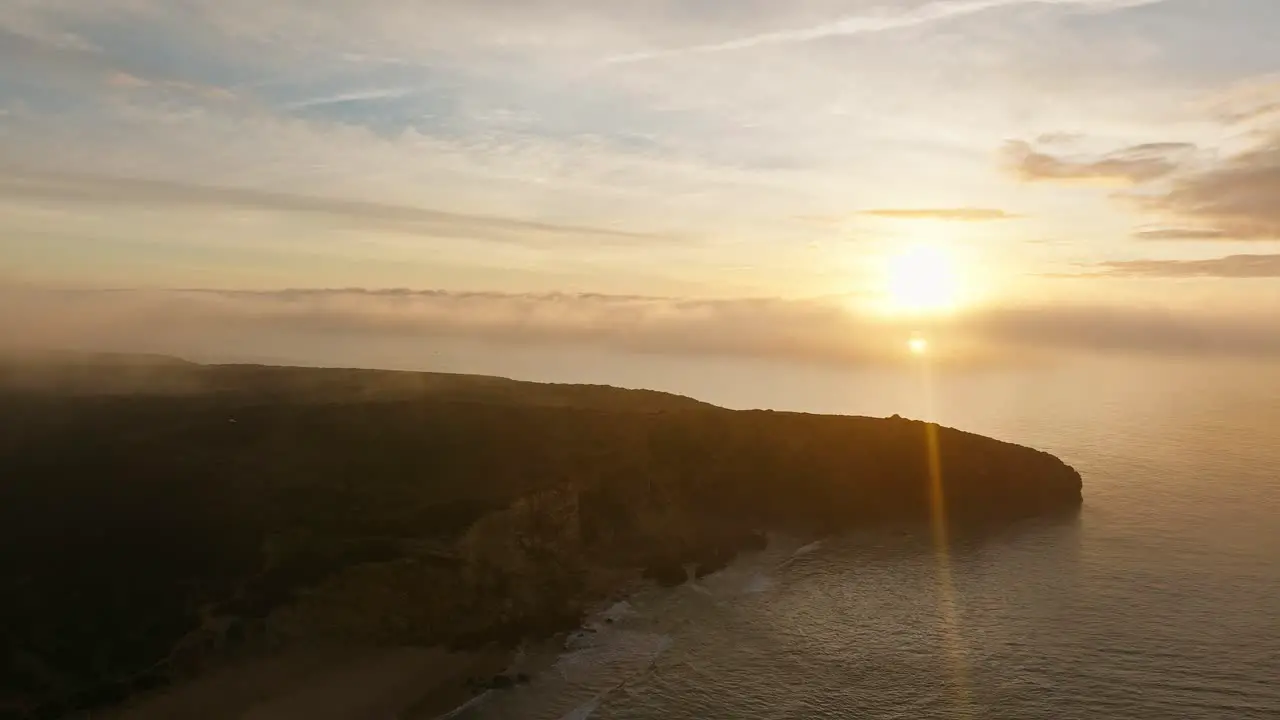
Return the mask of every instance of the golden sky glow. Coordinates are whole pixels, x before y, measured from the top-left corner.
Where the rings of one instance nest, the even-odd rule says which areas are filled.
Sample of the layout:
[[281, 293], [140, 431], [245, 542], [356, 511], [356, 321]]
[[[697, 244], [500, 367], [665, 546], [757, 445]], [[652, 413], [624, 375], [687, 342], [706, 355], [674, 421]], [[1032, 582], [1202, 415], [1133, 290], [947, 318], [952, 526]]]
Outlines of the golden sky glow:
[[918, 242], [906, 245], [888, 255], [884, 270], [884, 306], [889, 313], [915, 315], [942, 314], [957, 310], [962, 304], [961, 277], [964, 268], [959, 267], [956, 258], [941, 244]]
[[[929, 336], [950, 354], [962, 345], [1007, 355], [1015, 347], [1280, 354], [1280, 333], [1257, 312], [1280, 301], [1280, 59], [1270, 0], [991, 0], [806, 0], [800, 3], [707, 3], [535, 0], [520, 3], [304, 2], [105, 0], [91, 3], [0, 1], [0, 291], [109, 290], [89, 310], [119, 313], [118, 328], [163, 316], [182, 328], [201, 318], [241, 328], [272, 318], [330, 332], [409, 333], [616, 346], [847, 359], [892, 346], [921, 318], [947, 325]], [[67, 318], [10, 318], [9, 337], [98, 332], [66, 298], [33, 302]], [[200, 318], [169, 317], [190, 305]]]

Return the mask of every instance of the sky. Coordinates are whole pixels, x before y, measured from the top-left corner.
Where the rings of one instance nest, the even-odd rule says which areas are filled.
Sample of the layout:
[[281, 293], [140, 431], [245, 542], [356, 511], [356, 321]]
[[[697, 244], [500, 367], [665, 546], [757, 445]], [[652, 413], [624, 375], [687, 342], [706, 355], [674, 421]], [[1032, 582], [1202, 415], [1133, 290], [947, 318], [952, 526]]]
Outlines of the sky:
[[160, 350], [190, 355], [326, 362], [341, 343], [384, 349], [345, 362], [403, 365], [406, 346], [437, 355], [445, 344], [752, 358], [834, 365], [903, 361], [910, 338], [924, 337], [940, 361], [1010, 363], [1076, 353], [1280, 357], [1280, 24], [1275, 0], [647, 0], [0, 0], [0, 302], [0, 344]]

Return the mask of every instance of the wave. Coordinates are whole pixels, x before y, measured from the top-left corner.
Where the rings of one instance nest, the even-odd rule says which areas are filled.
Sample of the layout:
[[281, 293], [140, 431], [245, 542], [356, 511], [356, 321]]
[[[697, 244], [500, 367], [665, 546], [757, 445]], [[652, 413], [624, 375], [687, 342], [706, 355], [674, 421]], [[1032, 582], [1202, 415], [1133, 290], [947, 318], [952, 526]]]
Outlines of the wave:
[[598, 708], [603, 696], [597, 696], [597, 697], [575, 708], [568, 713], [562, 716], [559, 720], [587, 720]]
[[705, 586], [694, 581], [689, 581], [686, 585], [693, 590], [707, 596], [714, 597], [714, 593]]
[[657, 668], [682, 623], [671, 624], [671, 619], [688, 613], [680, 606], [703, 596], [718, 605], [736, 598], [768, 591], [776, 584], [771, 575], [781, 561], [813, 551], [819, 545], [812, 542], [804, 552], [790, 550], [786, 544], [738, 558], [727, 567], [674, 589], [647, 588], [588, 615], [580, 628], [564, 636], [562, 649], [541, 670], [532, 670], [530, 684], [495, 693], [483, 705], [473, 704], [467, 712], [455, 711], [452, 720], [480, 720], [518, 718], [544, 718], [548, 720], [588, 720], [615, 693], [626, 688], [635, 692]]
[[670, 644], [672, 639], [669, 635], [651, 632], [610, 629], [579, 635], [575, 646], [571, 648], [556, 661], [553, 668], [560, 677], [570, 680], [587, 680], [591, 674], [608, 674], [609, 670], [623, 671], [650, 667]]
[[746, 594], [757, 594], [765, 592], [772, 588], [775, 582], [773, 578], [762, 572], [755, 572], [748, 580], [743, 589]]
[[811, 553], [819, 549], [823, 544], [824, 540], [818, 540], [807, 544], [799, 548], [792, 553], [790, 559], [795, 559]]

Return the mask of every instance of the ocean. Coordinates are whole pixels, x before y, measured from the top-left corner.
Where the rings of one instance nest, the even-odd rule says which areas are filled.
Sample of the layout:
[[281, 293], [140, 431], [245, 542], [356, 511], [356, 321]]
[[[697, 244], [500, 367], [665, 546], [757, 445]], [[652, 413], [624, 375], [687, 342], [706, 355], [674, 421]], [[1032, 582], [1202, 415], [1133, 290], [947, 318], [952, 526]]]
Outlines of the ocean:
[[528, 685], [488, 694], [452, 715], [458, 720], [583, 720], [849, 718], [872, 720], [939, 718], [1044, 719], [1280, 719], [1280, 369], [1246, 362], [1111, 360], [981, 372], [799, 370], [762, 364], [715, 370], [656, 363], [619, 383], [669, 389], [723, 405], [884, 416], [896, 412], [1051, 451], [1077, 468], [1084, 478], [1085, 506], [1073, 517], [1026, 521], [979, 536], [949, 534], [944, 543], [921, 527], [882, 528], [828, 538], [773, 537], [766, 550], [742, 556], [723, 571], [676, 588], [644, 590], [595, 616], [550, 656], [524, 659], [536, 672]]

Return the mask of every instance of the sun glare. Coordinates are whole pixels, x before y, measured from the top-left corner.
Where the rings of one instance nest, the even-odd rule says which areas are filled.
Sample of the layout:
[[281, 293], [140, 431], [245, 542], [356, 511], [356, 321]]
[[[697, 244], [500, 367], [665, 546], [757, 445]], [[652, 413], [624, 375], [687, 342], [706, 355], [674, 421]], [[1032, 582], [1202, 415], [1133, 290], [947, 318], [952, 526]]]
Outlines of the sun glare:
[[951, 254], [938, 245], [920, 243], [905, 248], [889, 257], [884, 268], [884, 297], [886, 309], [893, 314], [936, 314], [955, 310], [959, 302], [960, 286], [956, 263]]
[[908, 341], [907, 345], [910, 352], [915, 355], [923, 355], [927, 353], [929, 349], [929, 345], [928, 340], [922, 337], [917, 336], [912, 338]]

